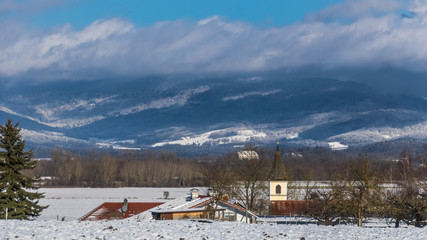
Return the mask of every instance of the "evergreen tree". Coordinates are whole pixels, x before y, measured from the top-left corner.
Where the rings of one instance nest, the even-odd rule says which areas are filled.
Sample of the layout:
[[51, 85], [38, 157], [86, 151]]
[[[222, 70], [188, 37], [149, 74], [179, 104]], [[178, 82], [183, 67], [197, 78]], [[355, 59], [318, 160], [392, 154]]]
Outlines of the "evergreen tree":
[[24, 151], [25, 143], [21, 138], [19, 124], [12, 124], [12, 122], [9, 118], [7, 122], [4, 126], [0, 124], [0, 149], [5, 150], [0, 152], [0, 219], [30, 219], [39, 216], [40, 212], [47, 207], [38, 205], [38, 200], [45, 196], [41, 193], [36, 192], [38, 188], [37, 183], [40, 179], [38, 178], [30, 178], [21, 173], [22, 170], [30, 169], [34, 169], [36, 165], [36, 162], [32, 160], [32, 151]]

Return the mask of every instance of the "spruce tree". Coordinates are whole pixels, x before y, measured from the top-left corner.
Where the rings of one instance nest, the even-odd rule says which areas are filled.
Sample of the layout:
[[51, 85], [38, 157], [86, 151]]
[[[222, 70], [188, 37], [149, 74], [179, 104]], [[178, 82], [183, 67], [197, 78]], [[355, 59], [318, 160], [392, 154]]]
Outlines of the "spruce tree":
[[9, 118], [7, 122], [4, 126], [0, 124], [0, 210], [0, 219], [31, 219], [39, 216], [41, 211], [47, 207], [38, 205], [38, 200], [45, 196], [41, 193], [36, 192], [38, 188], [37, 183], [41, 178], [33, 178], [23, 175], [21, 170], [32, 169], [36, 168], [36, 161], [32, 161], [32, 151], [25, 151], [25, 142], [21, 138], [19, 124], [12, 124], [12, 122]]

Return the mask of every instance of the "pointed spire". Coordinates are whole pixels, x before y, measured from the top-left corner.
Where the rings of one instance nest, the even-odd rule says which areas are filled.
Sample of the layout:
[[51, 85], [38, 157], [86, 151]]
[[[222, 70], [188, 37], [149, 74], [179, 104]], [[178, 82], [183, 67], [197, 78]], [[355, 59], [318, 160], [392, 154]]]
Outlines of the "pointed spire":
[[270, 179], [273, 180], [286, 180], [286, 176], [284, 164], [281, 158], [281, 155], [279, 149], [279, 142], [277, 142], [277, 147], [274, 159], [271, 177]]

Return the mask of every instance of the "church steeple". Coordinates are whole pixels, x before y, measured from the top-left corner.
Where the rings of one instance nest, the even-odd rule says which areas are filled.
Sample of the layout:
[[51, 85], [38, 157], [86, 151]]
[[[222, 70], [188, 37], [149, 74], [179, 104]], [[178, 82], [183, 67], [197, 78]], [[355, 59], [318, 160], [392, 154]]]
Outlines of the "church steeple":
[[279, 149], [279, 142], [277, 142], [277, 147], [274, 159], [271, 176], [270, 177], [271, 180], [276, 181], [286, 180], [286, 174], [284, 164], [281, 158], [281, 155]]
[[274, 204], [275, 201], [286, 201], [287, 199], [287, 179], [284, 164], [281, 158], [281, 155], [279, 149], [279, 144], [277, 141], [277, 146], [275, 155], [269, 183], [270, 187], [270, 204]]

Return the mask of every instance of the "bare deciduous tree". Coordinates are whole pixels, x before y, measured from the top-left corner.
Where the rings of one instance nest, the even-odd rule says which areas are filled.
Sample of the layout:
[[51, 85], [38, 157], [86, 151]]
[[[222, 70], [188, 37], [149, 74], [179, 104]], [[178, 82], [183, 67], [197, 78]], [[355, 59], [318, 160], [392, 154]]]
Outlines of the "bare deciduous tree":
[[214, 203], [215, 205], [211, 208], [215, 213], [218, 208], [220, 202], [226, 197], [231, 195], [233, 187], [236, 181], [236, 176], [233, 171], [230, 164], [226, 161], [221, 161], [223, 162], [218, 162], [211, 165], [206, 169], [205, 174], [206, 180], [207, 178], [208, 186], [213, 190]]
[[98, 164], [98, 168], [96, 173], [97, 175], [97, 182], [99, 186], [111, 186], [113, 181], [116, 179], [117, 167], [117, 161], [114, 157], [109, 154], [106, 154], [101, 156]]
[[399, 179], [398, 183], [398, 187], [391, 190], [386, 194], [384, 202], [384, 210], [383, 208], [384, 215], [395, 220], [395, 227], [399, 227], [401, 221], [418, 227], [422, 227], [422, 222], [427, 219], [427, 188], [425, 183], [423, 177], [417, 178], [413, 167], [411, 154], [406, 150], [401, 152], [397, 170]]
[[71, 153], [67, 151], [64, 151], [57, 149], [52, 152], [52, 159], [54, 163], [55, 169], [55, 175], [59, 184], [68, 185], [79, 185], [83, 174], [83, 170], [82, 161], [80, 157], [73, 157]]
[[350, 168], [351, 177], [345, 181], [346, 186], [345, 189], [348, 200], [343, 202], [342, 209], [341, 211], [347, 216], [355, 219], [359, 227], [361, 227], [364, 219], [373, 214], [378, 210], [379, 202], [381, 195], [381, 191], [379, 187], [379, 180], [371, 169], [369, 161], [367, 157], [362, 157], [357, 160]]
[[342, 210], [341, 206], [344, 204], [346, 196], [345, 195], [345, 189], [346, 187], [345, 182], [339, 181], [330, 181], [327, 186], [318, 187], [314, 186], [307, 189], [305, 200], [309, 202], [308, 208], [303, 212], [307, 215], [312, 217], [317, 220], [321, 223], [327, 226], [331, 224], [334, 225], [336, 224], [338, 219], [342, 216]]
[[257, 202], [269, 195], [268, 194], [268, 184], [267, 180], [268, 176], [268, 168], [266, 163], [261, 159], [251, 158], [253, 159], [240, 160], [234, 161], [235, 167], [236, 176], [238, 180], [234, 188], [234, 195], [239, 199], [243, 200], [244, 205], [247, 209], [259, 212], [266, 210], [264, 209], [256, 209]]

